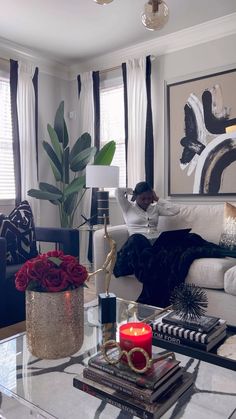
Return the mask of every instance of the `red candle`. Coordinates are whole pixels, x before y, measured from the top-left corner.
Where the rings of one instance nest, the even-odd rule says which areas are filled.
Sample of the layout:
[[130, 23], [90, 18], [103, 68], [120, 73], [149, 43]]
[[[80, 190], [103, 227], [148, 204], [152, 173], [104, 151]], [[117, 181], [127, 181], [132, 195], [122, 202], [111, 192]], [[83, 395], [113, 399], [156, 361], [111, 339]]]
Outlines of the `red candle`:
[[[119, 330], [120, 338], [120, 346], [122, 350], [129, 352], [133, 348], [141, 348], [145, 350], [148, 354], [151, 359], [152, 355], [152, 331], [151, 327], [147, 324], [138, 322], [131, 322], [122, 325]], [[140, 369], [144, 367], [146, 362], [144, 357], [142, 353], [137, 352], [132, 355], [132, 361], [135, 367]], [[122, 360], [127, 361], [127, 357], [123, 355]]]

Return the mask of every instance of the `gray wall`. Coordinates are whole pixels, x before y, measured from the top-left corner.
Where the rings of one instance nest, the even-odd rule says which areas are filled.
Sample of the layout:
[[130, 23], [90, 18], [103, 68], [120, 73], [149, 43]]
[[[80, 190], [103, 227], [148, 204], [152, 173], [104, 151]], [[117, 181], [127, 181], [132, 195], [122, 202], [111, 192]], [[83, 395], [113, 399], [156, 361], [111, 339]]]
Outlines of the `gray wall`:
[[[165, 117], [166, 117], [165, 83], [179, 81], [213, 73], [230, 68], [236, 68], [236, 52], [235, 47], [236, 39], [236, 35], [235, 35], [189, 48], [184, 49], [177, 52], [158, 57], [153, 63], [152, 70], [152, 90], [153, 112], [155, 147], [155, 186], [160, 196], [167, 197], [167, 146], [168, 142]], [[219, 201], [219, 198], [203, 198], [195, 197], [193, 201]], [[234, 87], [235, 91], [236, 94], [236, 87]]]

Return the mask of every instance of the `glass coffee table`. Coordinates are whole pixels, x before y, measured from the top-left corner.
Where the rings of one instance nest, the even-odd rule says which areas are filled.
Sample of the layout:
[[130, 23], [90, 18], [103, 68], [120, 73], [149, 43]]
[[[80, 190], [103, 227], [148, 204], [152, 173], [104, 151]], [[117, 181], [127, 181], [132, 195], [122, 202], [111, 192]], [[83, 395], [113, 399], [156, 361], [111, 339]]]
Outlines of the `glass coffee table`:
[[[117, 408], [73, 387], [73, 378], [80, 373], [87, 364], [89, 357], [98, 351], [104, 337], [104, 332], [98, 320], [98, 307], [96, 301], [85, 306], [85, 317], [84, 340], [83, 345], [79, 352], [71, 356], [57, 360], [41, 360], [31, 355], [27, 348], [26, 334], [22, 333], [0, 342], [0, 416], [9, 419], [18, 419], [31, 417], [44, 418], [73, 419], [78, 418], [90, 419], [133, 418], [129, 413], [122, 412]], [[165, 414], [162, 418], [209, 419], [236, 418], [236, 373], [232, 370], [202, 361], [193, 356], [176, 353], [176, 358], [180, 360], [183, 367], [194, 375], [194, 385], [182, 395], [179, 399]], [[161, 309], [123, 300], [117, 298], [117, 330], [120, 325], [129, 321], [148, 321], [160, 315]], [[153, 353], [163, 352], [162, 348], [158, 346], [153, 346]]]

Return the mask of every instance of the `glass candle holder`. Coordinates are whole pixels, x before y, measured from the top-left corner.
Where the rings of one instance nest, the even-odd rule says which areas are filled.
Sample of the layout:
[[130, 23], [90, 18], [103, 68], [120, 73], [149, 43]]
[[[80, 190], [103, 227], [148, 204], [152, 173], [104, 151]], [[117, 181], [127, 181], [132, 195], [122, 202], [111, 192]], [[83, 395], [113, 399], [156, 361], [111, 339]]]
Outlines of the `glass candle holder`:
[[[150, 358], [152, 357], [152, 329], [148, 324], [139, 322], [131, 322], [121, 325], [119, 331], [120, 345], [121, 349], [128, 352], [134, 348], [141, 348], [146, 351]], [[146, 363], [146, 361], [142, 353], [136, 351], [132, 356], [132, 361], [136, 368], [142, 369]], [[122, 362], [127, 362], [127, 357], [122, 357]]]

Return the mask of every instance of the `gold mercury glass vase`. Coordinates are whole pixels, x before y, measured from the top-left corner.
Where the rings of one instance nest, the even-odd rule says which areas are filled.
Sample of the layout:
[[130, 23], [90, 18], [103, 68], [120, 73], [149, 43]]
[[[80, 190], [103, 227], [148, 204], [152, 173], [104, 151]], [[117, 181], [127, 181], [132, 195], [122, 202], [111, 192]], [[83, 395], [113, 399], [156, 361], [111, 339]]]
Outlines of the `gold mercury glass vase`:
[[36, 357], [44, 359], [56, 359], [71, 355], [78, 351], [82, 347], [84, 336], [84, 291], [82, 286], [73, 290], [69, 290], [60, 292], [48, 292], [26, 291], [26, 327], [27, 343], [29, 351]]

